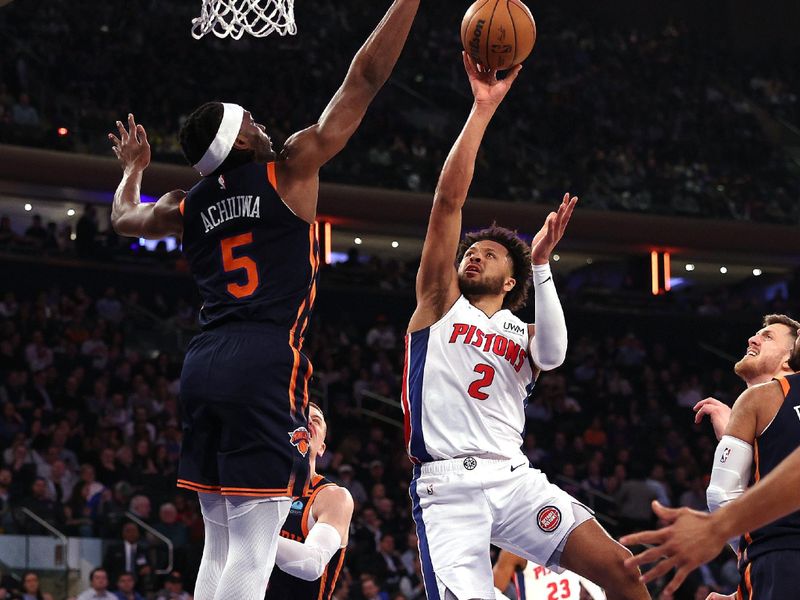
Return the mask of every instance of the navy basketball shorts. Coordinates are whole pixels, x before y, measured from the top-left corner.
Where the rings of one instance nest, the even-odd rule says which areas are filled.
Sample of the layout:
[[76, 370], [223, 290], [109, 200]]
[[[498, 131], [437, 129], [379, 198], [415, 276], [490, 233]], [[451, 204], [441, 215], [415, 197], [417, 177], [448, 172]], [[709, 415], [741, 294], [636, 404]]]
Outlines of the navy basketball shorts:
[[301, 352], [289, 345], [289, 331], [266, 324], [230, 323], [200, 334], [190, 342], [181, 376], [182, 444], [178, 475], [178, 487], [200, 492], [259, 497], [288, 497], [302, 495], [307, 486], [309, 475], [309, 434], [307, 427], [308, 382], [312, 371], [312, 365]]
[[798, 589], [797, 577], [800, 570], [800, 550], [777, 550], [762, 554], [748, 562], [740, 569], [741, 577], [740, 583], [736, 596], [736, 600], [783, 600], [798, 597]]

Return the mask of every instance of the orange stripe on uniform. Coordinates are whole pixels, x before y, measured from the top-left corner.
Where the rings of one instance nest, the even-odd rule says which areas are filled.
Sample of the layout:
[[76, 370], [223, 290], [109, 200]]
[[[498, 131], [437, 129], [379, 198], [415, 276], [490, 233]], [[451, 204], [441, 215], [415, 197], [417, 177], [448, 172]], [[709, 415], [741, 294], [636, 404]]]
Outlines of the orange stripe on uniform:
[[[338, 562], [332, 579], [330, 583], [329, 592], [328, 597], [324, 600], [330, 600], [334, 591], [338, 578], [343, 565], [346, 552], [346, 547], [340, 549], [340, 557]], [[322, 599], [322, 595], [324, 590], [324, 586], [320, 586], [320, 592], [319, 599]]]
[[[300, 353], [298, 349], [297, 338], [297, 330], [309, 298], [305, 297], [299, 308], [293, 325], [289, 334], [289, 344], [293, 353], [293, 364], [288, 393], [290, 408], [290, 412], [293, 416], [296, 412], [295, 400], [296, 380], [300, 362]], [[309, 254], [312, 276], [314, 271], [313, 242]], [[314, 225], [309, 225], [309, 236], [313, 241], [313, 229]]]
[[[754, 483], [757, 483], [760, 479], [760, 471], [759, 448], [758, 439], [754, 440]], [[753, 540], [750, 534], [752, 532], [747, 532], [743, 535], [748, 546], [752, 544]], [[749, 563], [748, 566], [749, 569]]]
[[745, 583], [748, 595], [748, 600], [755, 600], [754, 598], [751, 579], [751, 571], [752, 563], [748, 563], [745, 572]]
[[176, 485], [177, 487], [187, 489], [194, 491], [208, 493], [220, 493], [220, 486], [216, 486], [196, 483], [186, 480], [178, 479]]
[[271, 162], [267, 164], [267, 174], [268, 180], [272, 187], [277, 193], [277, 181], [275, 163]]
[[304, 537], [307, 537], [309, 532], [308, 523], [308, 517], [312, 508], [314, 500], [320, 491], [334, 485], [333, 483], [328, 483], [315, 489], [310, 496], [303, 514], [301, 518], [301, 530]]
[[312, 286], [309, 294], [308, 307], [308, 313], [303, 320], [303, 324], [300, 330], [300, 338], [299, 347], [302, 348], [303, 337], [310, 318], [310, 312], [313, 307], [316, 295], [317, 274], [319, 269], [320, 259], [317, 249], [318, 239], [318, 224], [316, 221], [310, 230], [310, 240], [309, 238], [310, 250], [309, 257], [312, 267]]
[[185, 211], [185, 202], [186, 198], [184, 198], [180, 201], [179, 206], [179, 210], [181, 215], [184, 215]]
[[785, 377], [778, 377], [777, 380], [781, 386], [784, 396], [785, 397], [787, 397], [790, 391], [790, 384]]

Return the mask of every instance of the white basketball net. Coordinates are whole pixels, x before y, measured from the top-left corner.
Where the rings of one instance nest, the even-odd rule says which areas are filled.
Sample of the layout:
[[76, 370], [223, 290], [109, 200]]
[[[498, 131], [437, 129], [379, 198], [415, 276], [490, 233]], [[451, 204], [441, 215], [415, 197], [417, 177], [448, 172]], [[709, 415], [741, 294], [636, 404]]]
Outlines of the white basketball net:
[[198, 40], [209, 32], [221, 38], [228, 36], [234, 39], [240, 39], [245, 32], [255, 37], [264, 37], [275, 31], [279, 36], [294, 35], [297, 31], [294, 15], [294, 0], [203, 0], [201, 16], [192, 20], [192, 36]]

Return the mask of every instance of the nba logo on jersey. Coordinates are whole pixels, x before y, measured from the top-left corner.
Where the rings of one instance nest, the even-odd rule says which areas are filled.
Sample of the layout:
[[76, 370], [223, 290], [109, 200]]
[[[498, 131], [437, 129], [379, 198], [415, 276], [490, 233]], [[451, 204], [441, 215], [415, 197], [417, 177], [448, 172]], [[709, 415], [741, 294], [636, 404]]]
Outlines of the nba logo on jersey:
[[218, 183], [219, 183], [221, 189], [226, 189], [226, 183], [224, 177], [225, 176], [221, 174], [218, 179]]

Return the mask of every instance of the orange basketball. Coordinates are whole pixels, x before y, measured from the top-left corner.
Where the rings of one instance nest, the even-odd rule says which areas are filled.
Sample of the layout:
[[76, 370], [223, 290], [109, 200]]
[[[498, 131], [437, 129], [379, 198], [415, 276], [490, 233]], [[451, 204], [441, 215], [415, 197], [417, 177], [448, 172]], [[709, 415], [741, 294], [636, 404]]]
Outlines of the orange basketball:
[[529, 9], [519, 0], [477, 0], [466, 12], [463, 18], [461, 28], [461, 38], [464, 49], [475, 61], [488, 68], [500, 70], [508, 69], [524, 61], [532, 51], [536, 38], [536, 28], [534, 19]]

